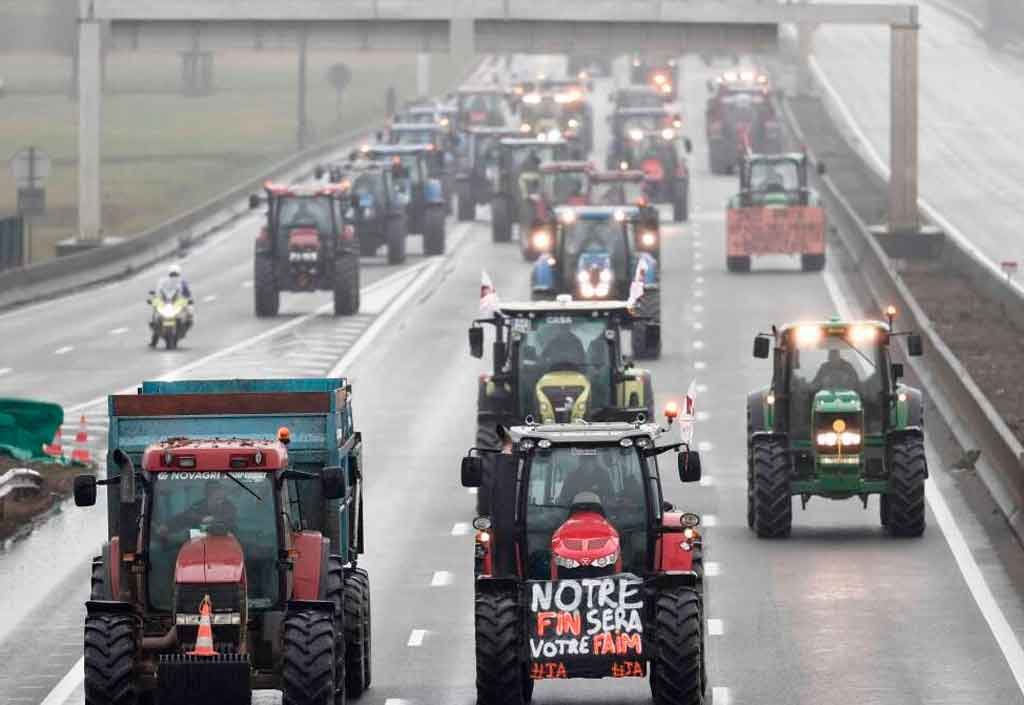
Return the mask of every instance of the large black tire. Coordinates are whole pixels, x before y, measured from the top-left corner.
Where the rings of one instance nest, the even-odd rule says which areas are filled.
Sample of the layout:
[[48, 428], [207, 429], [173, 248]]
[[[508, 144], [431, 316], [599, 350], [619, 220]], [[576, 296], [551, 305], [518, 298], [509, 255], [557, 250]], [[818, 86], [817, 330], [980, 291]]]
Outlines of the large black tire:
[[925, 480], [927, 476], [927, 466], [923, 439], [919, 437], [909, 437], [893, 442], [889, 449], [889, 482], [890, 490], [886, 502], [887, 508], [885, 526], [890, 534], [897, 537], [920, 537], [925, 529]]
[[367, 572], [359, 567], [344, 571], [344, 624], [346, 687], [348, 698], [357, 698], [369, 687], [371, 679], [371, 631], [369, 578]]
[[507, 242], [511, 241], [512, 233], [512, 224], [509, 211], [509, 204], [505, 198], [495, 198], [491, 204], [492, 232], [492, 242]]
[[476, 214], [476, 204], [473, 198], [471, 185], [468, 183], [459, 184], [457, 191], [457, 217], [460, 222], [474, 221]]
[[91, 579], [90, 600], [111, 600], [112, 598], [109, 587], [107, 584], [107, 573], [103, 557], [102, 555], [93, 557], [91, 567]]
[[358, 256], [350, 253], [337, 257], [335, 264], [333, 287], [334, 316], [351, 315], [358, 313], [360, 305], [360, 262]]
[[268, 255], [256, 255], [254, 261], [254, 280], [253, 284], [255, 311], [256, 317], [270, 317], [275, 316], [279, 313], [280, 295], [276, 281], [273, 258]]
[[379, 248], [379, 243], [375, 237], [371, 237], [368, 235], [359, 239], [359, 252], [361, 257], [375, 257]]
[[135, 617], [129, 615], [100, 614], [86, 616], [84, 631], [84, 685], [86, 705], [134, 705], [139, 701], [134, 674], [137, 632], [135, 626]]
[[685, 185], [681, 185], [677, 188], [682, 192], [675, 194], [673, 201], [673, 221], [677, 223], [687, 221], [689, 217], [688, 198], [688, 190]]
[[[633, 351], [635, 359], [658, 359], [661, 354], [661, 339], [656, 345], [649, 348], [646, 340], [647, 326], [646, 322], [636, 322], [633, 327]], [[659, 324], [661, 320], [660, 311], [660, 290], [647, 290], [636, 303], [637, 316], [648, 316], [652, 318]]]
[[728, 256], [726, 262], [728, 271], [736, 273], [745, 273], [750, 271], [751, 267], [751, 260], [749, 256]]
[[501, 593], [479, 592], [475, 599], [475, 620], [477, 705], [524, 705], [528, 700], [527, 690], [532, 694], [532, 683], [526, 674], [526, 664], [520, 662], [522, 626], [518, 602], [513, 593]]
[[406, 258], [406, 243], [408, 235], [407, 223], [404, 216], [389, 219], [386, 227], [387, 253], [387, 258], [388, 264], [395, 265], [404, 263]]
[[803, 272], [815, 272], [823, 270], [825, 265], [825, 255], [802, 254], [801, 257], [801, 267]]
[[669, 588], [657, 594], [654, 617], [655, 621], [656, 656], [651, 667], [650, 683], [654, 705], [701, 705], [704, 701], [705, 679], [702, 675], [704, 658], [703, 631], [701, 621], [700, 596], [692, 588]]
[[328, 572], [325, 599], [334, 603], [334, 616], [333, 627], [335, 640], [334, 653], [334, 672], [335, 694], [334, 705], [346, 705], [348, 694], [347, 670], [346, 619], [347, 598], [345, 582], [345, 572], [344, 563], [340, 556], [332, 555], [328, 557]]
[[429, 255], [443, 255], [445, 251], [445, 224], [446, 216], [443, 208], [439, 206], [430, 206], [424, 215], [424, 254]]
[[753, 443], [752, 476], [753, 481], [754, 529], [760, 538], [782, 538], [790, 535], [792, 522], [792, 499], [790, 491], [791, 465], [786, 447], [777, 441], [755, 439]]
[[327, 612], [305, 610], [287, 613], [283, 622], [282, 673], [282, 705], [336, 705], [335, 678], [335, 629], [333, 616]]
[[173, 350], [177, 348], [178, 339], [177, 330], [170, 330], [164, 334], [164, 339], [165, 345], [167, 350]]
[[[475, 448], [500, 449], [501, 443], [496, 430], [496, 424], [491, 417], [484, 420], [478, 419]], [[490, 516], [489, 494], [488, 488], [480, 487], [477, 493], [477, 516]], [[483, 454], [483, 460], [485, 464], [492, 462], [494, 457], [492, 454]]]

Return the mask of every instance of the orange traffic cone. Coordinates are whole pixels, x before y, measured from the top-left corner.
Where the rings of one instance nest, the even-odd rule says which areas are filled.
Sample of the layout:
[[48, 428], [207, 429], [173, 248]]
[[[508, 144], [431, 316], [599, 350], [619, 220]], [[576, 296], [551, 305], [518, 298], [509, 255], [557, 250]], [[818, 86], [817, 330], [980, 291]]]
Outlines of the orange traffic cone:
[[195, 656], [215, 656], [219, 654], [213, 648], [212, 620], [211, 616], [212, 612], [212, 607], [209, 595], [206, 595], [203, 600], [200, 606], [200, 622], [198, 628], [195, 649], [187, 654]]
[[87, 463], [91, 462], [91, 457], [88, 445], [88, 437], [86, 423], [86, 418], [83, 414], [80, 419], [80, 426], [74, 441], [74, 448], [71, 455], [72, 460], [83, 463]]
[[62, 443], [62, 427], [58, 427], [55, 433], [53, 440], [51, 444], [44, 444], [43, 449], [44, 453], [49, 456], [59, 458], [63, 456], [64, 451]]

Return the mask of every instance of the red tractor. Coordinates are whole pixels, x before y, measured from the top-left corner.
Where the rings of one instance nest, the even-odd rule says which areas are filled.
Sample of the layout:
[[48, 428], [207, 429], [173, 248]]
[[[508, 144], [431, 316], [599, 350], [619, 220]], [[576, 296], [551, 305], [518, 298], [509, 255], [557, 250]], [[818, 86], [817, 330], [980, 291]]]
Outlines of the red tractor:
[[687, 440], [668, 442], [667, 436], [678, 410], [668, 411], [669, 428], [645, 421], [531, 425], [511, 428], [512, 453], [491, 455], [494, 461], [485, 463], [480, 451], [474, 449], [462, 462], [462, 485], [479, 488], [491, 515], [476, 518], [476, 595], [475, 604], [477, 696], [478, 705], [522, 705], [530, 700], [536, 679], [649, 677], [653, 699], [657, 705], [701, 705], [705, 702], [706, 680], [703, 619], [702, 548], [698, 515], [679, 511], [663, 499], [655, 456], [677, 450], [679, 479], [687, 483], [701, 479], [700, 459]]
[[280, 308], [280, 291], [304, 291], [328, 290], [333, 292], [335, 315], [351, 315], [358, 312], [360, 297], [360, 255], [353, 225], [346, 221], [346, 214], [354, 204], [349, 183], [317, 185], [312, 187], [280, 185], [267, 182], [264, 187], [265, 197], [250, 195], [250, 208], [255, 209], [266, 203], [266, 222], [256, 239], [254, 261], [254, 299], [256, 315], [260, 317], [276, 316]]
[[551, 251], [554, 243], [554, 232], [556, 225], [555, 209], [560, 206], [582, 206], [590, 203], [591, 179], [595, 169], [589, 162], [577, 161], [556, 161], [542, 164], [539, 169], [538, 189], [528, 197], [529, 207], [523, 210], [519, 231], [521, 252], [526, 261], [534, 261], [540, 254]]
[[751, 153], [774, 154], [782, 151], [782, 129], [775, 110], [773, 90], [768, 76], [762, 72], [752, 70], [726, 71], [714, 81], [708, 81], [709, 97], [706, 110], [706, 126], [709, 145], [709, 166], [713, 174], [728, 174], [733, 172], [745, 156]]

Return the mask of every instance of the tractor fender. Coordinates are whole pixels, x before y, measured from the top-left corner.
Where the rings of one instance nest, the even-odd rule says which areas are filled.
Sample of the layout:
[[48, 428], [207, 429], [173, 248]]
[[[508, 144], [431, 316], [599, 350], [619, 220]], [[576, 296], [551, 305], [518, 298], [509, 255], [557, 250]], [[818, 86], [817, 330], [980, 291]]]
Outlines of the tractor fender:
[[443, 197], [443, 189], [440, 179], [432, 178], [425, 181], [423, 192], [425, 202], [429, 204], [442, 204], [444, 200]]
[[681, 526], [679, 531], [667, 531], [658, 537], [656, 545], [656, 569], [660, 572], [676, 573], [681, 572], [692, 572], [693, 566], [693, 550], [684, 550], [680, 545]]
[[[923, 412], [923, 403], [921, 390], [903, 385], [898, 385], [897, 390], [898, 395], [893, 410], [892, 427], [899, 429], [910, 427], [924, 428]], [[905, 398], [900, 400], [899, 395]]]
[[760, 390], [749, 394], [747, 400], [747, 426], [748, 438], [756, 433], [763, 431], [770, 431], [772, 427], [770, 416], [771, 414], [766, 402], [767, 390]]
[[316, 600], [325, 593], [327, 574], [327, 556], [329, 552], [329, 540], [317, 531], [301, 531], [293, 534], [293, 547], [298, 554], [293, 566], [293, 582], [292, 599], [297, 600]]
[[287, 612], [291, 613], [307, 611], [325, 612], [333, 615], [335, 611], [335, 603], [330, 600], [312, 600], [295, 599], [287, 601]]
[[656, 574], [649, 580], [648, 585], [655, 588], [658, 591], [680, 587], [696, 588], [699, 581], [699, 576], [692, 570], [684, 571], [666, 570]]
[[533, 291], [553, 291], [555, 287], [555, 268], [557, 265], [554, 258], [544, 255], [540, 255], [534, 263], [531, 274], [531, 286]]
[[482, 576], [476, 580], [475, 588], [478, 593], [492, 594], [499, 593], [513, 593], [519, 594], [522, 584], [519, 579], [506, 577], [486, 577]]
[[638, 264], [643, 263], [644, 281], [645, 286], [649, 287], [658, 283], [659, 279], [658, 263], [657, 259], [647, 252], [642, 252], [638, 254]]
[[132, 603], [112, 600], [88, 600], [85, 604], [87, 610], [87, 614], [91, 616], [107, 614], [135, 614], [135, 607]]

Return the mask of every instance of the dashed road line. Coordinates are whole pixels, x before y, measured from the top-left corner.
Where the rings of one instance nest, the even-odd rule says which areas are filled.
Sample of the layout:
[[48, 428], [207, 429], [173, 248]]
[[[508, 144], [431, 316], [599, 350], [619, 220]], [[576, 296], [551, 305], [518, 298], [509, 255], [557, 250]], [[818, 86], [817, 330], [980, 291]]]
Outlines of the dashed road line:
[[720, 565], [718, 562], [709, 561], [704, 563], [704, 573], [705, 577], [715, 577], [719, 575], [721, 570]]
[[713, 705], [731, 705], [731, 696], [730, 689], [727, 687], [717, 686], [712, 688], [712, 701]]
[[696, 330], [702, 330], [704, 327], [703, 323], [702, 323], [698, 321], [693, 323], [693, 328]]
[[702, 452], [708, 452], [712, 451], [714, 446], [711, 442], [707, 441], [701, 441], [698, 445], [698, 449]]
[[706, 514], [702, 516], [701, 524], [707, 527], [712, 527], [717, 525], [717, 519], [716, 515], [712, 514]]
[[431, 582], [431, 587], [442, 587], [450, 585], [453, 583], [454, 577], [452, 573], [448, 571], [436, 571], [433, 575]]
[[13, 371], [12, 368], [8, 367], [3, 367], [5, 368], [0, 368], [0, 376], [4, 376], [9, 374]]
[[714, 636], [721, 636], [724, 632], [724, 625], [722, 619], [710, 618], [707, 621], [707, 626], [709, 635]]
[[215, 294], [211, 294], [206, 296], [201, 300], [205, 303], [211, 303], [217, 300], [218, 296]]
[[706, 362], [702, 361], [695, 361], [693, 365], [694, 369], [698, 370], [702, 370], [706, 369], [707, 365]]
[[467, 535], [470, 533], [471, 525], [466, 522], [458, 522], [453, 525], [451, 532], [451, 535], [456, 536]]
[[110, 330], [109, 333], [111, 335], [121, 335], [129, 331], [129, 327], [120, 327]]
[[418, 647], [422, 645], [427, 633], [426, 630], [420, 629], [413, 629], [407, 642], [407, 646], [412, 647]]
[[700, 340], [697, 340], [693, 341], [692, 346], [694, 349], [699, 350], [704, 348], [704, 342]]
[[54, 351], [54, 354], [59, 355], [63, 355], [68, 353], [74, 350], [74, 346], [63, 346]]

